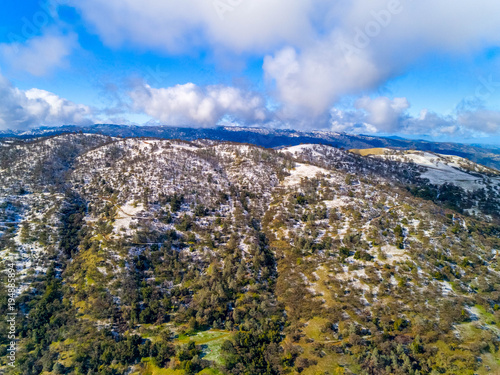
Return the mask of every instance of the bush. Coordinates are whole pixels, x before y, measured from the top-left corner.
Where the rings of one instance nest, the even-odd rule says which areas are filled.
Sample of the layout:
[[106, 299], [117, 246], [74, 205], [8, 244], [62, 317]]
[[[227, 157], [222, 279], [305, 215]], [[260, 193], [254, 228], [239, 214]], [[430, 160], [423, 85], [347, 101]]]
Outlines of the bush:
[[370, 261], [373, 260], [373, 256], [372, 256], [368, 253], [365, 251], [357, 250], [354, 255], [354, 259], [366, 261]]

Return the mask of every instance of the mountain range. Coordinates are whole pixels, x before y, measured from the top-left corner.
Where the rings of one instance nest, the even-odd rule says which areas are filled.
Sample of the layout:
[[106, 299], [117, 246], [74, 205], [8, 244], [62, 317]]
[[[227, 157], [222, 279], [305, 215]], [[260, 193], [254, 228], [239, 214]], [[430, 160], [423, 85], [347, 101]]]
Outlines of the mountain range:
[[272, 148], [305, 144], [325, 144], [340, 148], [351, 149], [381, 147], [427, 151], [463, 157], [480, 164], [500, 169], [500, 148], [492, 146], [470, 145], [447, 142], [433, 142], [422, 140], [409, 140], [397, 137], [381, 137], [332, 132], [328, 131], [312, 131], [286, 130], [263, 128], [238, 127], [195, 128], [185, 127], [175, 127], [154, 125], [148, 126], [138, 126], [103, 124], [97, 124], [86, 126], [78, 126], [70, 125], [58, 127], [44, 127], [27, 131], [6, 131], [0, 132], [0, 137], [12, 137], [29, 138], [75, 132], [80, 132], [109, 135], [115, 137], [153, 137], [165, 139], [177, 139], [191, 141], [198, 139], [209, 139], [213, 140], [246, 143], [268, 148]]

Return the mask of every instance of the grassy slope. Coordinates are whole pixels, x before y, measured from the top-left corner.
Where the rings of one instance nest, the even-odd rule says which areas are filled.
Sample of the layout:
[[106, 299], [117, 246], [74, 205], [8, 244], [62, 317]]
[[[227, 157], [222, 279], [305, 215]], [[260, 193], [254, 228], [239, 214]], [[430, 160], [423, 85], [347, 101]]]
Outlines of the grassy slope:
[[375, 155], [384, 155], [384, 152], [388, 149], [382, 148], [370, 148], [366, 149], [354, 149], [348, 150], [351, 152], [362, 156]]

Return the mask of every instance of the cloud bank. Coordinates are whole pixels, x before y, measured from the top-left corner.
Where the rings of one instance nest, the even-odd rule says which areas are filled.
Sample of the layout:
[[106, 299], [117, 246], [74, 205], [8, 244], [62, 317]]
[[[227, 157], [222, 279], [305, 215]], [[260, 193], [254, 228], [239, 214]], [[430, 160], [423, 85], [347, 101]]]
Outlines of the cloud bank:
[[75, 0], [69, 3], [79, 10], [85, 20], [107, 45], [114, 47], [123, 46], [129, 43], [144, 49], [178, 53], [203, 50], [208, 45], [212, 50], [237, 52], [265, 56], [263, 69], [273, 97], [282, 105], [284, 117], [324, 115], [338, 99], [347, 94], [364, 94], [403, 72], [412, 64], [428, 54], [467, 54], [487, 46], [500, 43], [500, 24], [497, 19], [500, 12], [500, 2], [493, 0], [484, 0], [480, 4], [468, 1], [458, 4], [451, 0], [434, 1], [430, 0], [355, 0], [348, 2], [320, 0], [305, 0], [293, 2], [282, 0], [188, 0], [180, 2], [171, 0], [147, 0], [139, 2], [132, 0], [88, 0], [80, 3]]
[[165, 124], [172, 125], [182, 125], [213, 126], [225, 117], [230, 117], [243, 124], [252, 124], [264, 122], [268, 116], [264, 100], [261, 96], [232, 87], [222, 86], [216, 86], [200, 87], [192, 83], [165, 88], [153, 88], [146, 84], [136, 88], [129, 93], [136, 111], [143, 112]]
[[409, 135], [423, 135], [435, 137], [464, 137], [469, 138], [477, 136], [485, 137], [496, 134], [500, 131], [500, 111], [487, 110], [480, 108], [471, 108], [466, 110], [457, 108], [453, 114], [447, 115], [442, 115], [423, 109], [418, 116], [412, 116], [407, 112], [411, 105], [406, 98], [396, 98], [378, 97], [374, 98], [362, 97], [355, 102], [354, 109], [343, 110], [333, 107], [330, 112], [330, 130], [342, 132], [373, 134], [379, 133]]
[[[373, 96], [374, 91], [430, 55], [461, 58], [500, 44], [499, 1], [485, 0], [479, 4], [468, 1], [457, 5], [453, 0], [355, 0], [351, 1], [307, 0], [292, 2], [285, 0], [146, 0], [139, 2], [135, 0], [67, 0], [62, 7], [73, 7], [81, 15], [82, 21], [106, 46], [116, 49], [158, 53], [165, 56], [180, 55], [201, 56], [207, 54], [215, 61], [221, 56], [239, 56], [244, 59], [262, 59], [263, 89], [258, 93], [223, 85], [202, 86], [191, 83], [159, 88], [141, 84], [128, 91], [123, 108], [104, 109], [103, 114], [120, 113], [127, 110], [146, 115], [166, 125], [213, 126], [227, 121], [242, 124], [275, 126], [371, 133], [432, 134], [494, 134], [500, 131], [500, 112], [484, 109], [477, 102], [475, 107], [459, 108], [449, 115], [440, 115], [424, 109], [416, 116], [409, 115], [410, 101], [403, 97]], [[14, 88], [2, 76], [0, 89], [5, 99], [0, 105], [0, 126], [27, 127], [44, 124], [81, 123], [96, 119], [97, 110], [66, 100], [46, 91], [34, 89], [25, 91]], [[70, 31], [63, 33], [51, 29], [41, 36], [35, 36], [27, 41], [0, 45], [0, 52], [4, 63], [37, 76], [44, 75], [64, 65], [69, 55], [78, 45], [77, 36]], [[346, 97], [353, 98], [351, 108], [342, 108], [339, 103]]]
[[253, 51], [259, 52], [273, 48], [284, 42], [293, 43], [301, 40], [306, 41], [314, 36], [314, 29], [307, 15], [315, 9], [311, 5], [327, 2], [306, 0], [298, 2], [292, 2], [285, 0], [195, 0], [176, 1], [172, 0], [146, 0], [142, 1], [130, 0], [89, 0], [83, 1], [69, 0], [68, 3], [80, 11], [84, 18], [107, 45], [114, 47], [124, 46], [130, 43], [138, 47], [176, 53], [189, 52], [194, 48], [204, 47], [208, 44], [215, 49], [220, 47], [241, 52]]
[[58, 126], [66, 124], [91, 124], [94, 120], [91, 108], [81, 104], [77, 104], [44, 90], [36, 89], [32, 89], [24, 91], [15, 87], [4, 77], [0, 74], [0, 96], [2, 99], [0, 102], [0, 129], [4, 130], [8, 129], [12, 130], [23, 129], [42, 126]]

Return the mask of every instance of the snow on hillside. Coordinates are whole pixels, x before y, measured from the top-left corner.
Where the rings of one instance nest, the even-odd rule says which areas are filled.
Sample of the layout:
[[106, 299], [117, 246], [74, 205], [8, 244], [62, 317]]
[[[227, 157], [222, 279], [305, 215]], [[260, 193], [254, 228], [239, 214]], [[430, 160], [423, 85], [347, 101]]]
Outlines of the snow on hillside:
[[[0, 148], [1, 185], [0, 198], [0, 256], [15, 258], [22, 291], [39, 281], [49, 265], [59, 263], [57, 274], [63, 281], [64, 301], [74, 301], [78, 318], [99, 329], [106, 323], [116, 336], [121, 328], [114, 324], [114, 314], [128, 323], [123, 329], [146, 336], [172, 326], [178, 332], [192, 320], [221, 330], [253, 329], [254, 316], [274, 319], [288, 328], [281, 333], [289, 343], [296, 336], [296, 347], [325, 354], [314, 358], [319, 362], [339, 355], [338, 350], [372, 350], [383, 335], [391, 335], [402, 342], [393, 348], [403, 354], [406, 339], [426, 330], [443, 348], [445, 339], [458, 348], [454, 333], [472, 326], [467, 311], [473, 311], [478, 321], [476, 328], [495, 351], [500, 335], [497, 330], [500, 312], [494, 307], [499, 301], [498, 222], [498, 195], [493, 189], [465, 194], [459, 189], [452, 189], [456, 209], [417, 195], [422, 190], [447, 195], [419, 177], [436, 184], [452, 182], [471, 190], [494, 185], [498, 178], [492, 171], [461, 158], [434, 154], [386, 150], [376, 156], [364, 157], [326, 145], [299, 145], [278, 150], [233, 143], [168, 141], [151, 139], [97, 139], [75, 135], [58, 137]], [[473, 212], [490, 212], [490, 221], [462, 214], [467, 207]], [[72, 336], [65, 338], [69, 350], [76, 351], [71, 345]], [[34, 289], [29, 298], [39, 299], [39, 291]], [[140, 327], [130, 313], [137, 310]], [[167, 317], [173, 321], [159, 323], [158, 318]], [[471, 356], [481, 357], [481, 346]], [[316, 366], [302, 373], [316, 373]], [[464, 347], [474, 347], [472, 342], [463, 342]], [[444, 334], [435, 335], [436, 327]], [[372, 351], [362, 358], [372, 358]]]
[[295, 168], [290, 171], [290, 176], [286, 177], [283, 183], [284, 186], [291, 186], [299, 184], [303, 178], [308, 178], [310, 179], [315, 177], [319, 174], [328, 175], [331, 173], [328, 170], [314, 166], [305, 164], [297, 163]]
[[[419, 176], [429, 180], [430, 184], [441, 185], [448, 183], [452, 183], [462, 188], [467, 191], [477, 190], [485, 187], [485, 176], [477, 174], [480, 173], [494, 173], [495, 171], [462, 158], [455, 156], [444, 155], [427, 152], [405, 152], [391, 151], [385, 148], [384, 153], [369, 156], [389, 160], [396, 160], [404, 162], [412, 162], [428, 169]], [[492, 176], [492, 180], [496, 182], [496, 186], [500, 184], [500, 178]]]
[[305, 151], [306, 150], [314, 150], [315, 146], [314, 144], [302, 144], [296, 146], [286, 147], [282, 149], [281, 150], [281, 151], [288, 152], [294, 154], [299, 154]]
[[117, 233], [123, 229], [127, 234], [131, 231], [129, 230], [131, 222], [137, 214], [144, 210], [143, 204], [137, 203], [128, 202], [119, 208], [117, 217], [115, 218], [114, 227], [114, 232]]

